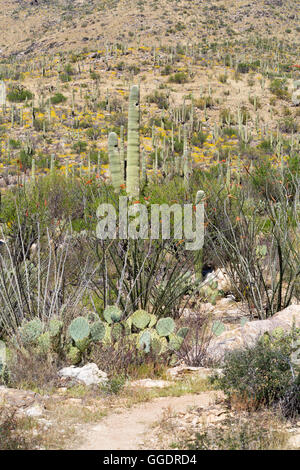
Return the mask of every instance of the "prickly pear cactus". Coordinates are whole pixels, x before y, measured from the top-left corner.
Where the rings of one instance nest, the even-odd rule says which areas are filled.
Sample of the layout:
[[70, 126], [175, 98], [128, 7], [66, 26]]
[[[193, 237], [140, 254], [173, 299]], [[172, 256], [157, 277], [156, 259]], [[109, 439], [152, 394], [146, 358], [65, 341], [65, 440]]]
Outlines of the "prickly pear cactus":
[[72, 365], [74, 365], [78, 364], [81, 360], [81, 354], [80, 350], [76, 347], [71, 346], [68, 351], [67, 356], [68, 360], [70, 361]]
[[76, 317], [71, 323], [68, 330], [69, 335], [73, 340], [76, 344], [85, 340], [89, 337], [90, 333], [90, 327], [88, 322], [86, 318], [82, 317]]
[[121, 320], [122, 314], [121, 310], [118, 307], [114, 306], [109, 306], [107, 307], [106, 307], [103, 314], [104, 318], [109, 324], [117, 322]]
[[126, 191], [130, 197], [138, 197], [139, 195], [140, 160], [140, 137], [139, 133], [140, 115], [140, 97], [139, 88], [136, 84], [131, 87], [129, 98], [128, 125], [128, 133], [127, 156], [127, 180]]
[[185, 339], [190, 330], [189, 327], [184, 327], [180, 328], [177, 332], [177, 336], [181, 337], [181, 338]]
[[108, 145], [109, 167], [112, 182], [115, 192], [119, 192], [120, 188], [123, 183], [121, 172], [120, 157], [118, 147], [118, 138], [116, 132], [111, 132], [108, 137]]
[[120, 323], [116, 323], [112, 325], [111, 332], [111, 339], [114, 341], [118, 341], [123, 335], [123, 328], [121, 324]]
[[37, 341], [38, 351], [39, 352], [43, 354], [48, 354], [50, 351], [52, 347], [50, 335], [50, 334], [48, 331], [39, 336], [39, 337]]
[[174, 320], [170, 317], [166, 317], [159, 320], [156, 326], [156, 330], [159, 335], [160, 336], [164, 337], [168, 336], [173, 333], [175, 328], [175, 324]]
[[34, 319], [22, 325], [19, 331], [22, 342], [26, 345], [32, 344], [36, 343], [40, 335], [42, 334], [43, 330], [43, 325], [40, 319]]
[[130, 316], [133, 325], [137, 328], [139, 329], [143, 329], [147, 327], [150, 322], [151, 318], [151, 316], [145, 311], [141, 309], [136, 311]]
[[215, 321], [212, 326], [212, 331], [215, 336], [220, 336], [225, 330], [225, 325], [220, 321]]
[[106, 330], [105, 324], [101, 321], [98, 321], [92, 324], [90, 329], [91, 331], [91, 337], [93, 342], [98, 342], [102, 341], [105, 336]]
[[151, 349], [151, 334], [149, 330], [144, 330], [139, 336], [138, 342], [139, 346], [145, 353], [149, 353]]
[[169, 335], [169, 349], [173, 351], [178, 351], [181, 347], [184, 340], [185, 339], [180, 336], [176, 335], [172, 333], [172, 334]]

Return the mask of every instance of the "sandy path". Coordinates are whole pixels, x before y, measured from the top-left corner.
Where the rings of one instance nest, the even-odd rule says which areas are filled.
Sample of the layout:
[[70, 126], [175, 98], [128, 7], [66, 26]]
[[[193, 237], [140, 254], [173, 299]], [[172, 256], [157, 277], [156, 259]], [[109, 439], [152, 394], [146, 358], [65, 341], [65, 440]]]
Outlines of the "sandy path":
[[84, 431], [84, 438], [79, 446], [75, 448], [82, 450], [136, 450], [144, 442], [145, 436], [155, 422], [162, 418], [164, 410], [169, 409], [174, 412], [184, 412], [190, 407], [200, 406], [206, 407], [213, 403], [218, 395], [218, 392], [212, 391], [200, 393], [196, 395], [187, 395], [179, 397], [163, 397], [155, 399], [153, 401], [136, 405], [119, 413], [114, 413], [106, 417], [98, 424], [90, 427]]

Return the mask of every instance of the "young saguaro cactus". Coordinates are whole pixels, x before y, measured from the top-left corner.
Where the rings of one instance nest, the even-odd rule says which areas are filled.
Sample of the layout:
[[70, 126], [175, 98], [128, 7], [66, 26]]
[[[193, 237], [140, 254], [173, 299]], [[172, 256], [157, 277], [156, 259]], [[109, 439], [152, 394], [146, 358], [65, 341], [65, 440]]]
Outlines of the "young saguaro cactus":
[[139, 86], [133, 85], [131, 88], [129, 98], [128, 125], [128, 135], [127, 158], [127, 182], [126, 191], [130, 197], [138, 197], [139, 193], [140, 153], [140, 137], [139, 133], [140, 115], [140, 97]]
[[123, 182], [121, 174], [121, 170], [120, 157], [118, 149], [118, 138], [116, 132], [111, 132], [108, 137], [108, 147], [109, 165], [112, 182], [114, 188], [116, 192], [120, 191], [121, 184], [123, 184]]

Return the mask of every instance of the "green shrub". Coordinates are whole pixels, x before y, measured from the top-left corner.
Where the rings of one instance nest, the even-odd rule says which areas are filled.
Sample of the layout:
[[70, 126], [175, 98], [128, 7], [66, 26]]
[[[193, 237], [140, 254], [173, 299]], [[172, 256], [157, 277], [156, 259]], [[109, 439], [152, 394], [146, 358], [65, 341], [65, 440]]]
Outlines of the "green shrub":
[[64, 95], [60, 93], [57, 93], [50, 98], [51, 104], [59, 104], [65, 102], [67, 99]]
[[188, 78], [186, 74], [187, 73], [182, 72], [178, 72], [173, 75], [169, 77], [169, 81], [170, 83], [183, 84], [188, 82]]
[[25, 101], [27, 98], [27, 100], [31, 100], [33, 98], [33, 94], [28, 90], [20, 86], [19, 86], [12, 89], [8, 92], [7, 97], [8, 101], [17, 103]]
[[283, 399], [290, 390], [294, 382], [290, 359], [293, 341], [300, 333], [296, 330], [288, 335], [270, 335], [266, 334], [258, 341], [254, 347], [230, 352], [225, 358], [225, 362], [223, 371], [224, 375], [219, 379], [219, 383], [222, 389], [228, 397], [236, 401], [243, 401], [251, 407], [257, 408], [263, 405], [268, 406]]

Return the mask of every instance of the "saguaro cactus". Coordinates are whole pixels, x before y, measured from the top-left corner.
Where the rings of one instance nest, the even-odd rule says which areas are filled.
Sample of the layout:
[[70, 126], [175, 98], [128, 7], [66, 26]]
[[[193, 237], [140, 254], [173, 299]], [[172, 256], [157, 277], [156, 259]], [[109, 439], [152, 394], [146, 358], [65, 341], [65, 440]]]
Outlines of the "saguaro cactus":
[[139, 193], [139, 184], [140, 162], [140, 138], [139, 134], [140, 106], [139, 100], [140, 98], [139, 88], [136, 84], [131, 87], [129, 98], [128, 125], [128, 137], [127, 160], [127, 182], [126, 190], [130, 197], [138, 197]]
[[0, 84], [0, 106], [1, 106], [5, 107], [6, 103], [6, 87], [5, 82], [1, 81]]
[[112, 182], [114, 188], [116, 192], [120, 192], [120, 187], [122, 183], [121, 172], [120, 157], [118, 149], [118, 140], [116, 132], [111, 132], [108, 137], [108, 147], [109, 165]]

